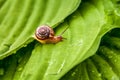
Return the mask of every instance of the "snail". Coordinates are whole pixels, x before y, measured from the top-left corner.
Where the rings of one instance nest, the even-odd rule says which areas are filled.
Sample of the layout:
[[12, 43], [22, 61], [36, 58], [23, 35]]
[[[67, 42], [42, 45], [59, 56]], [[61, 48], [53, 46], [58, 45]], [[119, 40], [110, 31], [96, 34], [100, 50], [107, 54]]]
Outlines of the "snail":
[[[41, 43], [45, 44], [46, 43], [57, 43], [63, 40], [63, 37], [61, 35], [57, 36], [54, 35], [54, 32], [52, 28], [46, 25], [43, 25], [37, 28], [35, 33], [34, 38]], [[64, 32], [65, 32], [65, 31], [64, 30]]]

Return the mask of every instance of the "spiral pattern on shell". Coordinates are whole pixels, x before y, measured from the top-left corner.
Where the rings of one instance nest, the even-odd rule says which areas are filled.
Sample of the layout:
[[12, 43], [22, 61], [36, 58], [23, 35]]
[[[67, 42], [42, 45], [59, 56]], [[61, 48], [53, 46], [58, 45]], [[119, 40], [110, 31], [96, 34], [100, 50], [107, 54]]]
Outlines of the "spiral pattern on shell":
[[38, 27], [35, 34], [37, 38], [43, 40], [49, 38], [50, 32], [50, 30], [48, 26], [41, 26], [43, 27]]

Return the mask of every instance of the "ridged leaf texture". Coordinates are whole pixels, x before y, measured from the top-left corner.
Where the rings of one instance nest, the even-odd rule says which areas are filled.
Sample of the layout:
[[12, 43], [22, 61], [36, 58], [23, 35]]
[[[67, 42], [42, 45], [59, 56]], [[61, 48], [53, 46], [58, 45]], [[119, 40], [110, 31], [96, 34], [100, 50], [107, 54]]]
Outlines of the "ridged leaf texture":
[[32, 38], [33, 34], [34, 36], [35, 30], [38, 26], [46, 24], [52, 27], [54, 27], [63, 21], [64, 21], [64, 18], [71, 14], [79, 5], [80, 4], [80, 0], [68, 1], [70, 0], [63, 1], [65, 0], [57, 0], [59, 1], [53, 0], [6, 0], [2, 6], [1, 5], [0, 14], [0, 49], [0, 57], [1, 59], [13, 53], [14, 53], [20, 48], [25, 46], [29, 43], [35, 39]]
[[[114, 28], [119, 28], [120, 26], [119, 19], [120, 21], [119, 5], [119, 1], [113, 0], [74, 0], [19, 0], [1, 0], [0, 3], [0, 57], [1, 61], [0, 68], [0, 78], [3, 80], [59, 80], [57, 79], [66, 80], [107, 80], [119, 80], [120, 76], [119, 65], [119, 51], [117, 50], [119, 47], [119, 37], [114, 37], [115, 31], [106, 33]], [[54, 30], [56, 35], [61, 34], [67, 27], [67, 29], [62, 36], [66, 39], [58, 43], [54, 44], [42, 44], [36, 41], [32, 36], [34, 35], [36, 29], [39, 25], [43, 25], [45, 24], [51, 26]], [[100, 46], [101, 37], [103, 39]], [[119, 29], [117, 33], [119, 35]], [[107, 33], [109, 35], [104, 35]], [[117, 44], [117, 49], [116, 47]]]

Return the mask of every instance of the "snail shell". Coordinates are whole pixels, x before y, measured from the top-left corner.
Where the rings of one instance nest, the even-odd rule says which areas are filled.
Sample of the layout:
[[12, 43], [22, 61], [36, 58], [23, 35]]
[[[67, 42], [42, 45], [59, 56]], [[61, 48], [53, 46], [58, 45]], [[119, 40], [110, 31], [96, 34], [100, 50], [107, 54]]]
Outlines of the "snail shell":
[[54, 36], [54, 32], [53, 29], [48, 26], [44, 25], [39, 27], [38, 27], [35, 33], [35, 35], [38, 39], [43, 40], [50, 38], [48, 37], [53, 37]]
[[41, 43], [57, 43], [61, 41], [62, 41], [63, 37], [62, 39], [62, 36], [54, 36], [54, 32], [52, 28], [46, 25], [41, 25], [43, 26], [38, 27], [36, 30], [34, 38]]

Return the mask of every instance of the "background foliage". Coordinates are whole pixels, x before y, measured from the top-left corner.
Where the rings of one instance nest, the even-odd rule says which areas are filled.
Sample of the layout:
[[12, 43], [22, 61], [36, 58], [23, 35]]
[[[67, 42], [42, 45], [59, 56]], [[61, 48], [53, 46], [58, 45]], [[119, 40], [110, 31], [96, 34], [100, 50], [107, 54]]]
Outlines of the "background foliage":
[[[120, 80], [120, 72], [119, 68], [120, 56], [119, 52], [120, 44], [120, 33], [119, 29], [120, 23], [119, 24], [120, 16], [120, 11], [119, 0], [80, 0], [24, 0], [0, 0], [0, 60], [0, 80], [59, 80], [57, 79], [64, 80]], [[61, 36], [67, 39], [55, 44], [42, 44], [33, 39], [32, 35], [33, 36], [37, 27], [44, 24], [46, 24], [52, 27], [57, 35], [58, 35], [68, 27], [67, 31]]]

